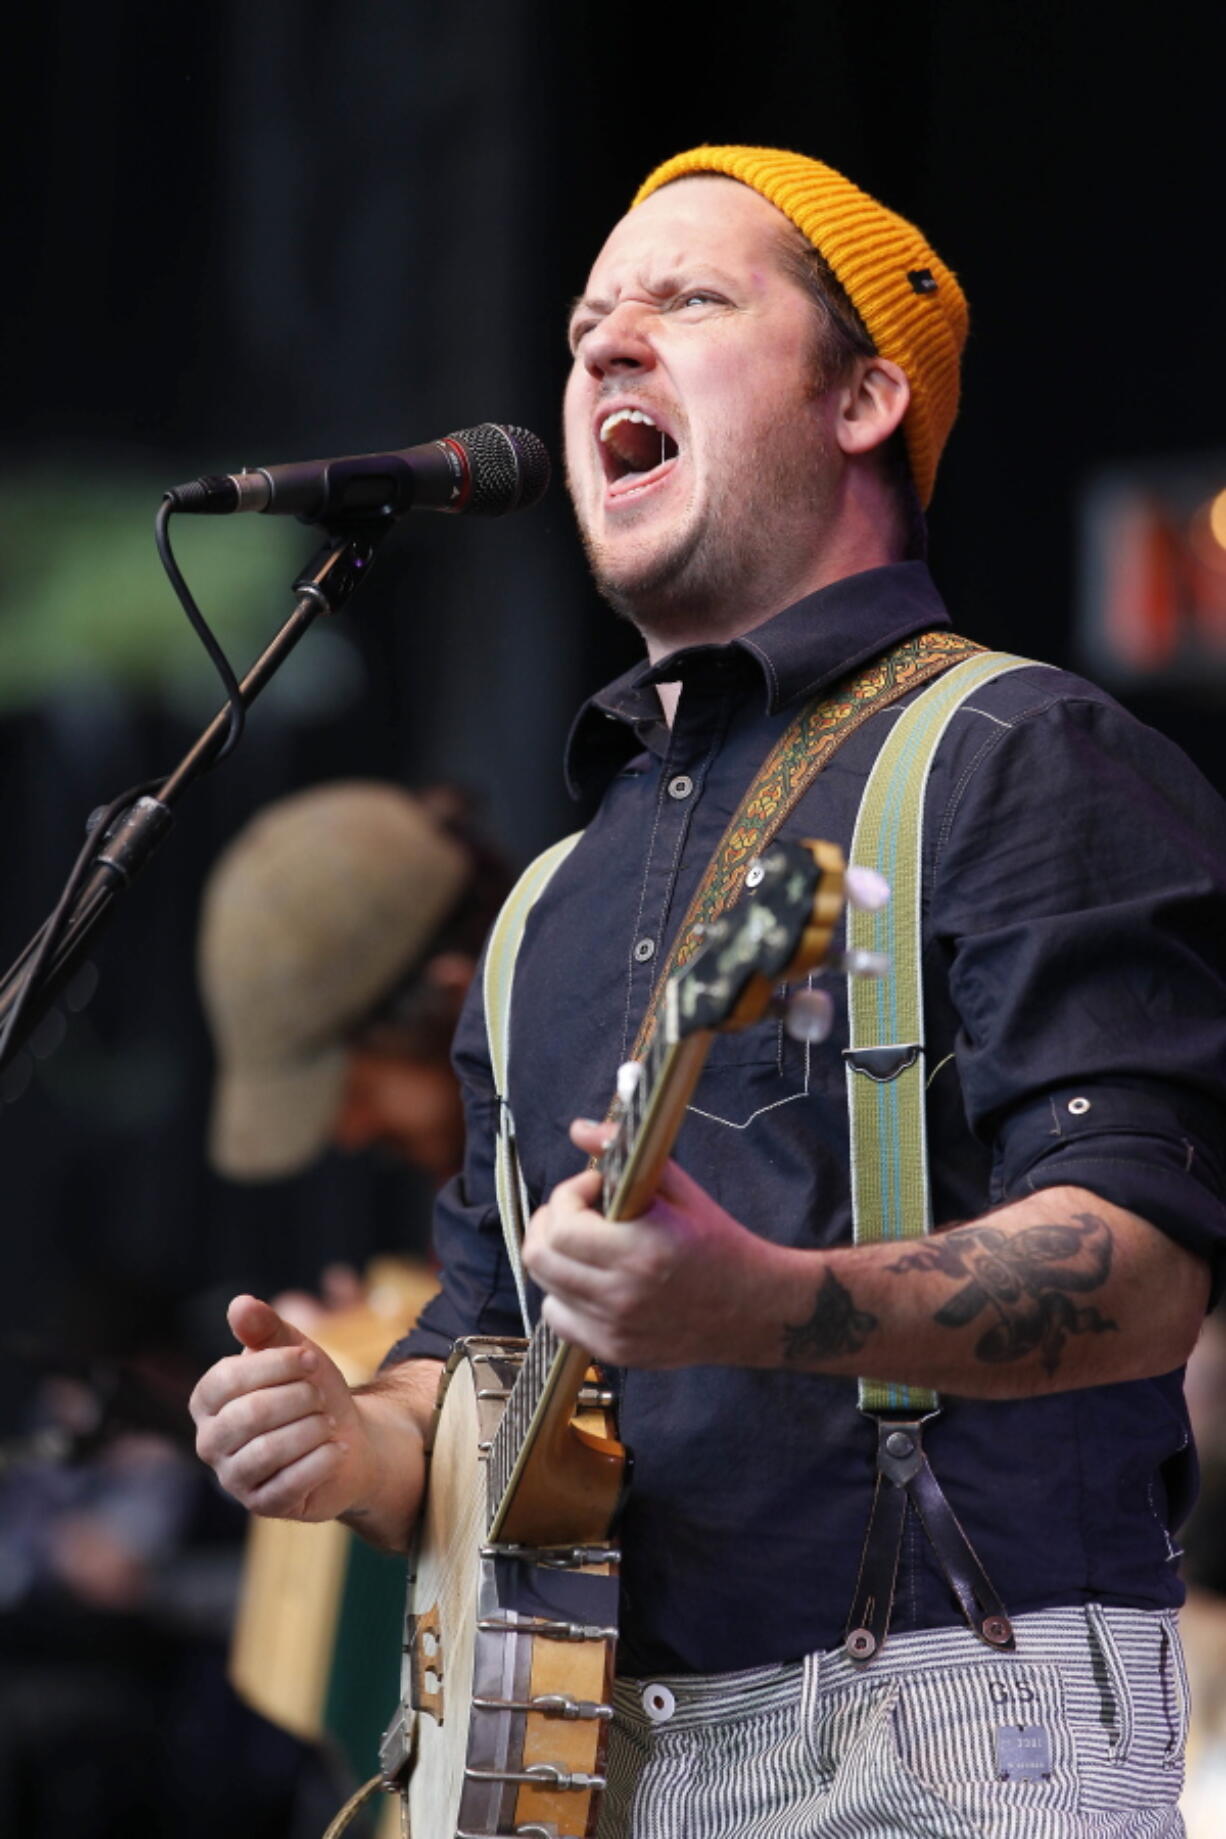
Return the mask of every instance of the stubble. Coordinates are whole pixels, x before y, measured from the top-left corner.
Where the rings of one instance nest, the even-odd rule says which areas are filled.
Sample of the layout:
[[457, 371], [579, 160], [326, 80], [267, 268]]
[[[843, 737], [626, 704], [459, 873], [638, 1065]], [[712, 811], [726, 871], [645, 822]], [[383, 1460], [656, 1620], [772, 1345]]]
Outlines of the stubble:
[[749, 441], [728, 442], [729, 465], [696, 513], [683, 519], [674, 533], [653, 535], [641, 550], [615, 558], [586, 528], [571, 487], [580, 534], [597, 590], [614, 610], [657, 644], [701, 628], [715, 640], [765, 616], [761, 609], [780, 610], [795, 597], [790, 586], [798, 577], [811, 548], [814, 527], [829, 513], [829, 468], [816, 418], [797, 415], [783, 433], [760, 432]]

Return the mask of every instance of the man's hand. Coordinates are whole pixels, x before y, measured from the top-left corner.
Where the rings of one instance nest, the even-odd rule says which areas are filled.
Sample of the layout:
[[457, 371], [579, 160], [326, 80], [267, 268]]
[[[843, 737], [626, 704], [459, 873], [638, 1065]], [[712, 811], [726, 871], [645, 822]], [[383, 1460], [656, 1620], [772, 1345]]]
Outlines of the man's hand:
[[[739, 1224], [674, 1163], [665, 1168], [655, 1200], [641, 1219], [613, 1223], [594, 1210], [602, 1182], [598, 1171], [589, 1170], [560, 1184], [531, 1220], [524, 1244], [525, 1263], [534, 1280], [547, 1292], [543, 1315], [555, 1334], [613, 1365], [660, 1368], [719, 1363], [770, 1364], [777, 1360], [777, 1344], [768, 1341], [773, 1313], [766, 1299], [780, 1278], [780, 1251]], [[570, 1127], [572, 1142], [589, 1154], [599, 1154], [613, 1135], [611, 1127], [578, 1121]]]
[[249, 1511], [269, 1517], [306, 1521], [323, 1521], [350, 1510], [372, 1491], [375, 1459], [367, 1429], [340, 1370], [325, 1352], [266, 1303], [241, 1295], [230, 1304], [228, 1322], [244, 1352], [218, 1361], [200, 1380], [189, 1403], [197, 1428], [197, 1453], [214, 1469], [223, 1486]]

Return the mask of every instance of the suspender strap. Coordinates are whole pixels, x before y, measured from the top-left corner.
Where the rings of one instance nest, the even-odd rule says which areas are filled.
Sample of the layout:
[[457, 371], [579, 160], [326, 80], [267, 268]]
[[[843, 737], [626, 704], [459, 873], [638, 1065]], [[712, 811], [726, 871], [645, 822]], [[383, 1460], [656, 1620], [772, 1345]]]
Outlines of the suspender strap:
[[528, 1197], [519, 1162], [512, 1114], [507, 1100], [511, 1009], [515, 964], [530, 910], [552, 877], [583, 834], [575, 832], [549, 847], [526, 868], [506, 899], [490, 935], [485, 960], [483, 996], [491, 1066], [498, 1105], [498, 1122], [495, 1146], [495, 1174], [498, 1208], [526, 1334], [532, 1334], [521, 1248], [529, 1210]]
[[[888, 881], [892, 898], [878, 911], [849, 910], [848, 947], [884, 954], [890, 967], [882, 978], [848, 978], [849, 1044], [846, 1050], [854, 1230], [856, 1244], [924, 1237], [932, 1226], [924, 1108], [925, 1066], [921, 953], [921, 889], [924, 798], [932, 760], [952, 717], [974, 691], [1006, 672], [1026, 667], [1029, 661], [997, 653], [982, 653], [952, 667], [899, 717], [879, 755], [864, 789], [849, 858], [855, 865], [875, 867]], [[917, 1416], [937, 1408], [938, 1399], [929, 1389], [860, 1381], [860, 1408]]]
[[[1031, 663], [1005, 654], [981, 652], [950, 668], [902, 713], [880, 753], [863, 793], [850, 855], [853, 864], [875, 867], [890, 883], [891, 899], [883, 909], [848, 911], [848, 949], [884, 954], [890, 968], [881, 978], [848, 977], [849, 1045], [845, 1052], [849, 1114], [854, 1235], [857, 1245], [924, 1237], [932, 1226], [924, 1096], [926, 1083], [921, 954], [922, 837], [925, 792], [933, 758], [950, 721], [969, 696], [995, 678]], [[864, 1662], [877, 1652], [887, 1633], [908, 1502], [914, 1505], [969, 1626], [993, 1647], [1012, 1648], [1012, 1631], [1002, 1605], [951, 1509], [922, 1451], [922, 1420], [940, 1410], [938, 1396], [931, 1388], [860, 1379], [860, 1408], [879, 1418], [876, 1489], [846, 1641], [850, 1657]]]

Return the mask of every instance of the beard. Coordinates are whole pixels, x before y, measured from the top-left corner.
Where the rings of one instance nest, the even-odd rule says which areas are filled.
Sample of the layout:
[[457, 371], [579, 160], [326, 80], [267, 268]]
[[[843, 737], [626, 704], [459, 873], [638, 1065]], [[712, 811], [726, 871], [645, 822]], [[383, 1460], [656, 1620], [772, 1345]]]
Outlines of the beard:
[[615, 561], [580, 522], [579, 531], [597, 592], [617, 614], [643, 631], [663, 636], [668, 630], [686, 624], [693, 615], [695, 601], [704, 598], [704, 563], [709, 546], [704, 528], [676, 532], [669, 544], [654, 543], [647, 553]]
[[671, 638], [693, 640], [696, 627], [713, 641], [746, 629], [799, 596], [791, 591], [812, 551], [814, 529], [829, 510], [830, 488], [824, 443], [814, 421], [806, 420], [801, 431], [793, 427], [787, 440], [763, 432], [750, 445], [728, 446], [737, 455], [700, 507], [678, 516], [672, 528], [652, 533], [639, 546], [624, 532], [616, 557], [585, 525], [572, 491], [579, 531], [597, 590], [608, 604], [646, 637], [666, 646]]

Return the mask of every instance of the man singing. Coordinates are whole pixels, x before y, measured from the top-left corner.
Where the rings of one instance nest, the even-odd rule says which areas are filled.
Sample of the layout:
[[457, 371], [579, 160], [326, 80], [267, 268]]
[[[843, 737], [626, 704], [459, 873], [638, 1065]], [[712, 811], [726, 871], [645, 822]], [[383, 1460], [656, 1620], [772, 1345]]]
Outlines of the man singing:
[[[509, 1066], [521, 1167], [535, 1207], [523, 1254], [550, 1327], [612, 1368], [635, 1475], [622, 1523], [622, 1640], [602, 1839], [748, 1839], [748, 1835], [1176, 1835], [1186, 1709], [1175, 1615], [1181, 1596], [1174, 1537], [1195, 1483], [1180, 1370], [1197, 1334], [1226, 1239], [1221, 1148], [1226, 1099], [1223, 938], [1226, 814], [1182, 754], [1084, 681], [1036, 664], [990, 674], [952, 710], [925, 781], [919, 916], [924, 1033], [895, 1056], [921, 1068], [933, 1234], [905, 1247], [875, 1232], [846, 1095], [859, 1079], [889, 1083], [899, 1068], [845, 1048], [844, 1021], [818, 1046], [767, 1020], [715, 1042], [654, 1203], [630, 1223], [603, 1219], [595, 1170], [610, 1095], [695, 894], [759, 770], [808, 707], [864, 711], [788, 813], [781, 834], [850, 844], [867, 776], [938, 662], [964, 656], [923, 561], [923, 514], [955, 410], [967, 308], [955, 277], [916, 230], [825, 165], [790, 152], [703, 146], [654, 171], [604, 246], [573, 312], [565, 426], [569, 488], [600, 592], [643, 633], [647, 660], [587, 703], [569, 743], [571, 784], [603, 792], [598, 814], [532, 910], [518, 961]], [[444, 1287], [373, 1390], [351, 1397], [324, 1355], [255, 1298], [237, 1299], [229, 1319], [245, 1350], [206, 1373], [194, 1397], [201, 1455], [253, 1512], [307, 1520], [339, 1515], [382, 1545], [405, 1547], [423, 1489], [422, 1429], [453, 1337], [518, 1332], [517, 1297], [493, 1201], [494, 1100], [480, 1002], [470, 1001], [456, 1043], [469, 1123], [466, 1170], [442, 1197], [435, 1229]], [[856, 1380], [939, 1392], [917, 1480], [861, 1403]], [[910, 1503], [892, 1540], [873, 1501], [906, 1485]]]

